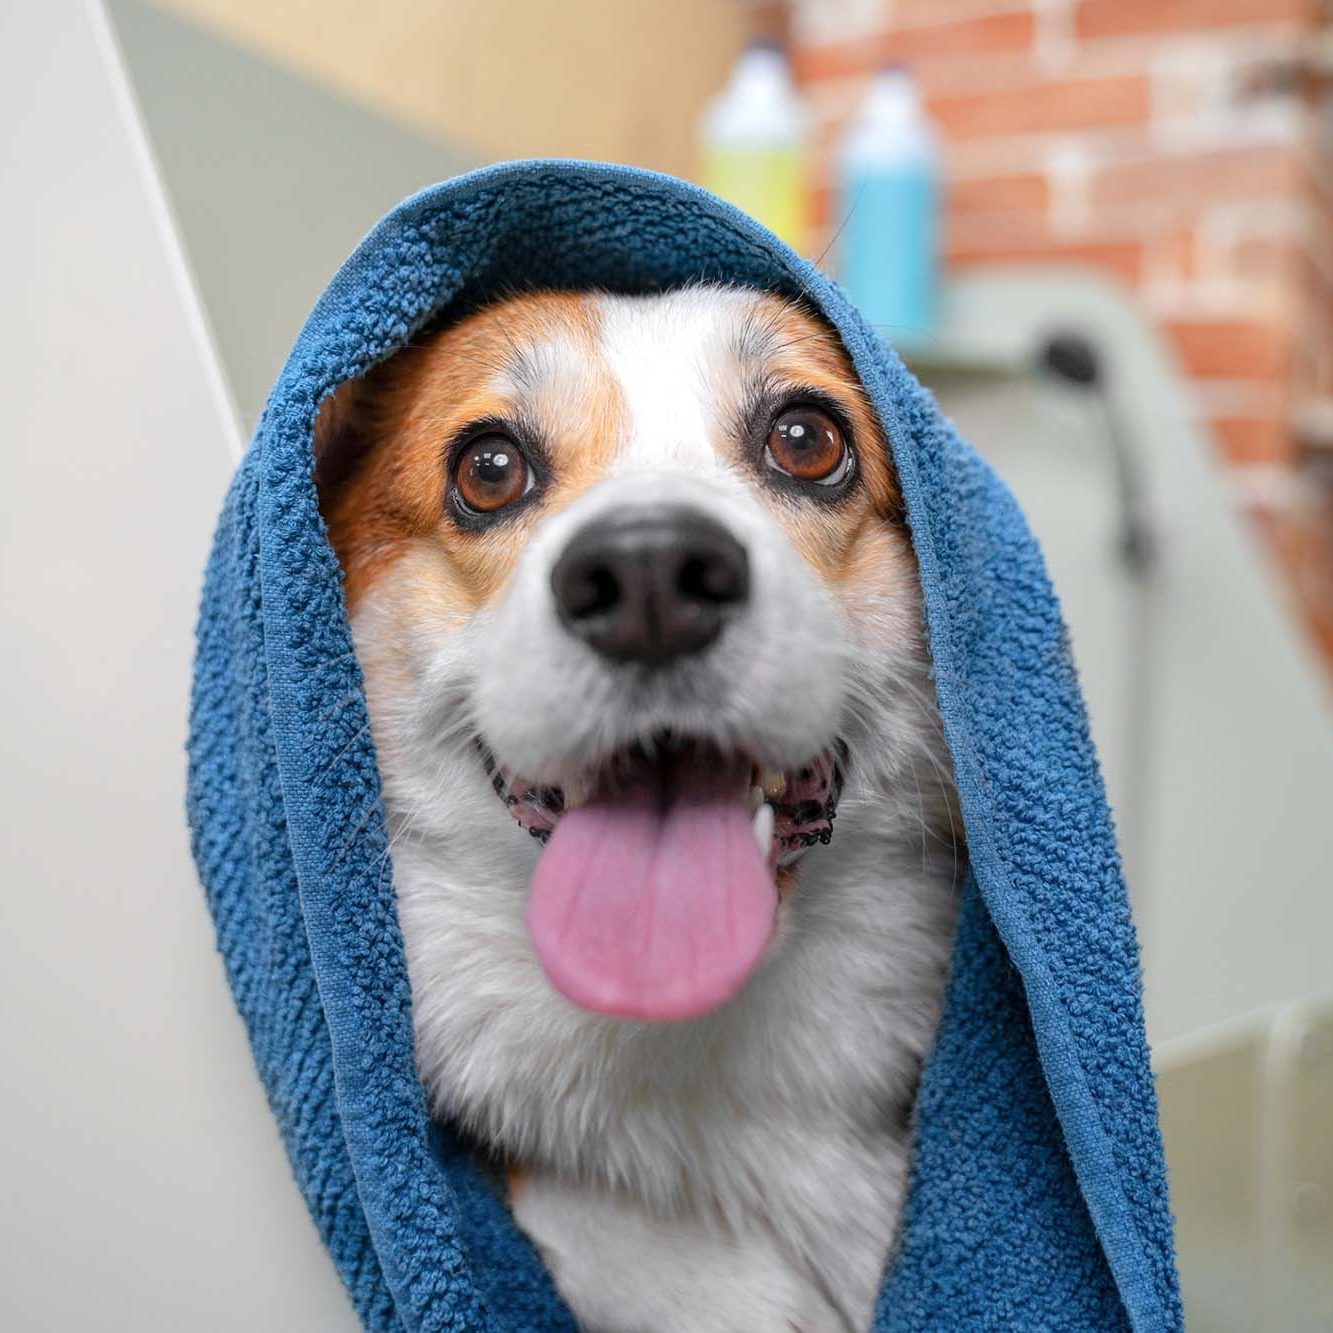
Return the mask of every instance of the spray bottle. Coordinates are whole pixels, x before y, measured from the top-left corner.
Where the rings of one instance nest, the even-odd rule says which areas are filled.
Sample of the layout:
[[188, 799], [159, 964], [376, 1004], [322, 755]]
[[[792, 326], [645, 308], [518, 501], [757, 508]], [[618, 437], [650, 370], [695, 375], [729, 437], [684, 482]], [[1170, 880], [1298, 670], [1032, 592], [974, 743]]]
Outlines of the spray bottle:
[[939, 197], [939, 155], [935, 133], [923, 110], [916, 83], [906, 68], [888, 67], [875, 78], [838, 150], [838, 211], [833, 223], [842, 230], [838, 239], [840, 279], [855, 304], [889, 341], [907, 345], [931, 332], [936, 319]]
[[805, 240], [804, 167], [807, 118], [780, 47], [773, 41], [758, 41], [747, 47], [737, 60], [726, 88], [705, 108], [700, 124], [703, 184], [769, 228], [798, 251]]

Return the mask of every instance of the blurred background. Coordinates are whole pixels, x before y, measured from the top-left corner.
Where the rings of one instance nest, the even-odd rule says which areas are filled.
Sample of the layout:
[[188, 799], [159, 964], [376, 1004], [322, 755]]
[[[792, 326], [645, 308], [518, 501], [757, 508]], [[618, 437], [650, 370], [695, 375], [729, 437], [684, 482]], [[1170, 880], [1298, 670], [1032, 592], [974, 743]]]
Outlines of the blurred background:
[[[29, 703], [11, 719], [3, 793], [0, 1041], [17, 1090], [0, 1110], [8, 1200], [0, 1209], [11, 1327], [254, 1328], [351, 1328], [351, 1315], [299, 1205], [230, 1003], [180, 820], [190, 625], [209, 533], [226, 480], [305, 315], [343, 257], [397, 199], [446, 175], [506, 158], [553, 155], [624, 161], [696, 180], [734, 200], [835, 275], [1017, 493], [1042, 543], [1066, 613], [1118, 824], [1143, 947], [1147, 1020], [1158, 1079], [1190, 1328], [1333, 1330], [1333, 7], [1315, 0], [614, 0], [56, 0], [40, 7], [0, 0], [0, 104], [9, 115], [0, 250], [0, 385], [10, 418], [0, 554], [6, 692]], [[90, 1257], [71, 1275], [68, 1247]]]

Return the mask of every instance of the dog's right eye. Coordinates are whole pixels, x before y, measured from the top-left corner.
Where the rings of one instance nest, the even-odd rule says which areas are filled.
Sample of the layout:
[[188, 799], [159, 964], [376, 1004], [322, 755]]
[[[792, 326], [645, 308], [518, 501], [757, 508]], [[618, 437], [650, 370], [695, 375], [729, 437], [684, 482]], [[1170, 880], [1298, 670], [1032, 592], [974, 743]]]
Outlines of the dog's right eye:
[[474, 439], [462, 452], [456, 465], [455, 490], [458, 501], [464, 510], [479, 514], [492, 513], [518, 500], [534, 486], [534, 478], [523, 454], [513, 439], [497, 434], [490, 434]]
[[833, 487], [846, 480], [854, 466], [854, 459], [841, 429], [829, 414], [816, 406], [795, 403], [777, 417], [769, 431], [765, 451], [765, 460], [769, 467], [787, 477], [825, 487]]

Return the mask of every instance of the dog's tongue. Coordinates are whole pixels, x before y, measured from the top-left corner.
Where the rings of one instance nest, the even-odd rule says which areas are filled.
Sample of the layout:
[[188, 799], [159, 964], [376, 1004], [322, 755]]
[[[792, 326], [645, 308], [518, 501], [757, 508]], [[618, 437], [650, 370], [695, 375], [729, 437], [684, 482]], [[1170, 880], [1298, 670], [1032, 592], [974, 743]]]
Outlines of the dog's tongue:
[[562, 815], [540, 857], [531, 886], [526, 922], [540, 960], [554, 987], [580, 1007], [618, 1017], [645, 1020], [687, 1019], [717, 1008], [737, 992], [760, 960], [773, 933], [777, 901], [773, 876], [756, 843], [746, 793], [746, 772], [732, 766], [675, 760], [642, 773], [629, 784]]

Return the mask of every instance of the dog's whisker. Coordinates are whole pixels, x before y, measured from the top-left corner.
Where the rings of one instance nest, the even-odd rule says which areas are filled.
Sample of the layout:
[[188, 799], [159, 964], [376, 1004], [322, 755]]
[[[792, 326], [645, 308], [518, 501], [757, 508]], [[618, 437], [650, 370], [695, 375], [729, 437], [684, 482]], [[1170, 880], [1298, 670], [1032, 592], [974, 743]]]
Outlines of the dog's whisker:
[[370, 723], [365, 722], [331, 760], [327, 762], [317, 774], [311, 779], [311, 788], [319, 791], [340, 767], [343, 760], [351, 750], [370, 730]]
[[302, 674], [311, 674], [324, 672], [342, 664], [355, 657], [355, 651], [348, 651], [322, 660], [312, 665], [297, 665], [296, 670]]
[[363, 692], [359, 687], [348, 692], [340, 699], [320, 713], [317, 720], [321, 723], [327, 722], [355, 702], [364, 698]]
[[391, 854], [395, 846], [406, 840], [421, 814], [419, 807], [412, 806], [407, 809], [406, 817], [396, 831], [392, 832], [387, 842], [378, 867], [377, 889], [382, 889], [385, 870], [391, 863]]
[[332, 862], [328, 866], [325, 872], [330, 874], [340, 866], [347, 854], [355, 844], [364, 830], [377, 813], [383, 813], [383, 803], [378, 795], [366, 804], [361, 814], [344, 840]]

